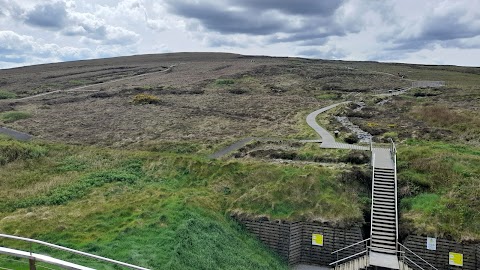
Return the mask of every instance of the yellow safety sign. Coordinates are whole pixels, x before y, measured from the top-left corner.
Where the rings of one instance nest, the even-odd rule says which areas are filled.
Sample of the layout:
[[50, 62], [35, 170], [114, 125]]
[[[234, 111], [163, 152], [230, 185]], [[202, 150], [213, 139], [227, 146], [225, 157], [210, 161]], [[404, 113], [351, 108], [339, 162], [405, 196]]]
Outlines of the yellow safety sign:
[[450, 252], [449, 255], [449, 265], [459, 266], [463, 266], [463, 254], [459, 253]]
[[321, 234], [312, 234], [312, 245], [321, 246], [323, 246], [323, 235]]

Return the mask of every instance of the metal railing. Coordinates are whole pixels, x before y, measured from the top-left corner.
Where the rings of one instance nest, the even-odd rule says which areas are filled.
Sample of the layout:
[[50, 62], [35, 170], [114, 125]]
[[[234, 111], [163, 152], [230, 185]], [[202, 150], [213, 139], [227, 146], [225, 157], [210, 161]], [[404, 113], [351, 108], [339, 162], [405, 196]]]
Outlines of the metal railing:
[[[336, 261], [333, 262], [328, 265], [330, 266], [335, 265], [336, 267], [339, 263], [343, 263], [343, 262], [351, 259], [356, 258], [363, 254], [368, 255], [369, 245], [370, 238], [363, 240], [345, 247], [332, 252], [331, 254], [336, 254]], [[365, 242], [365, 249], [359, 252], [357, 252], [353, 254], [340, 259], [339, 258], [339, 254], [340, 252], [349, 250], [355, 247], [357, 247]], [[354, 250], [352, 253], [355, 252]]]
[[[80, 251], [65, 247], [38, 240], [22, 237], [4, 234], [0, 234], [0, 238], [12, 239], [41, 245], [52, 248], [83, 256], [95, 259], [113, 264], [133, 269], [142, 270], [150, 270], [150, 269], [134, 265], [119, 261], [107, 258], [92, 254]], [[31, 249], [30, 252], [31, 254]]]
[[396, 238], [395, 238], [397, 245], [397, 251], [398, 249], [399, 240], [398, 235], [398, 196], [397, 175], [397, 164], [396, 155], [397, 151], [396, 146], [393, 140], [390, 137], [391, 144], [391, 148], [390, 150], [393, 163], [394, 175], [394, 187], [395, 207], [395, 219], [396, 225], [395, 223], [396, 229]]
[[[406, 259], [407, 263], [408, 261], [407, 265], [411, 266], [412, 265], [416, 266], [418, 269], [423, 270], [427, 270], [427, 269], [434, 270], [438, 270], [437, 268], [425, 260], [402, 244], [398, 242], [400, 249], [399, 253], [400, 257], [400, 262], [401, 260], [404, 264]], [[407, 256], [407, 252], [413, 255], [415, 259], [419, 259], [422, 263], [427, 265], [428, 268], [424, 268], [422, 267], [412, 259]]]

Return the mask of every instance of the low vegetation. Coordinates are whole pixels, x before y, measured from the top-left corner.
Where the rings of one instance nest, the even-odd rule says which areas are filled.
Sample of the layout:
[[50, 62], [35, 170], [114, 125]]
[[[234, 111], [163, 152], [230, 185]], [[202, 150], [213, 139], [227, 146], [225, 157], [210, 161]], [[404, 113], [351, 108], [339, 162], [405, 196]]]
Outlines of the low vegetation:
[[[164, 152], [129, 151], [69, 146], [54, 144], [24, 143], [2, 139], [2, 152], [16, 153], [1, 165], [0, 178], [5, 180], [0, 182], [0, 231], [44, 240], [149, 267], [167, 269], [208, 269], [221, 267], [225, 269], [286, 269], [286, 265], [245, 232], [228, 217], [233, 214], [253, 217], [264, 216], [283, 219], [327, 221], [338, 224], [361, 223], [364, 204], [354, 185], [346, 185], [343, 172], [311, 165], [287, 165], [267, 163], [256, 161], [229, 161], [209, 160], [197, 155], [174, 153], [168, 149]], [[73, 258], [71, 260], [95, 267], [95, 263]]]
[[132, 101], [133, 104], [159, 104], [161, 99], [153, 95], [147, 94], [138, 94], [136, 95], [135, 95]]
[[0, 120], [1, 120], [5, 123], [11, 123], [19, 120], [26, 119], [31, 117], [31, 114], [26, 112], [18, 111], [10, 111], [6, 112], [0, 113]]
[[16, 98], [16, 94], [8, 91], [2, 90], [0, 90], [0, 99], [12, 99]]
[[413, 140], [399, 148], [398, 158], [399, 182], [400, 187], [402, 221], [407, 224], [411, 223], [414, 226], [402, 226], [417, 233], [452, 238], [458, 240], [473, 240], [480, 239], [480, 189], [480, 149], [466, 146], [436, 142], [414, 141]]

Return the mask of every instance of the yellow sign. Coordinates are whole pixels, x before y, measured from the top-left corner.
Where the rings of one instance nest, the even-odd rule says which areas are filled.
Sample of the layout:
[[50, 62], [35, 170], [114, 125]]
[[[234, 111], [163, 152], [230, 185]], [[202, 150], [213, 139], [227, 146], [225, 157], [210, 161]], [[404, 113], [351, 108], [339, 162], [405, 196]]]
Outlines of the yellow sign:
[[459, 266], [463, 266], [463, 254], [459, 253], [450, 252], [449, 255], [449, 265]]
[[321, 246], [323, 246], [323, 235], [321, 234], [312, 234], [312, 245]]

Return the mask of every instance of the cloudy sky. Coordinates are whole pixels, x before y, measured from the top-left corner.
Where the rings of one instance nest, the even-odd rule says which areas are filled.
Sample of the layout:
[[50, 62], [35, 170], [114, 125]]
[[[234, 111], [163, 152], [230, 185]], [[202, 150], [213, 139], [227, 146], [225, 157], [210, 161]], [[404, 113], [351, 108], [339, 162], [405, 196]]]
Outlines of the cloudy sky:
[[0, 0], [0, 69], [34, 64], [138, 54], [190, 51], [220, 51], [253, 55], [298, 56], [313, 58], [353, 60], [373, 60], [377, 61], [480, 66], [480, 0], [453, 0], [449, 1], [429, 0], [422, 1], [414, 0], [343, 0], [124, 0]]

